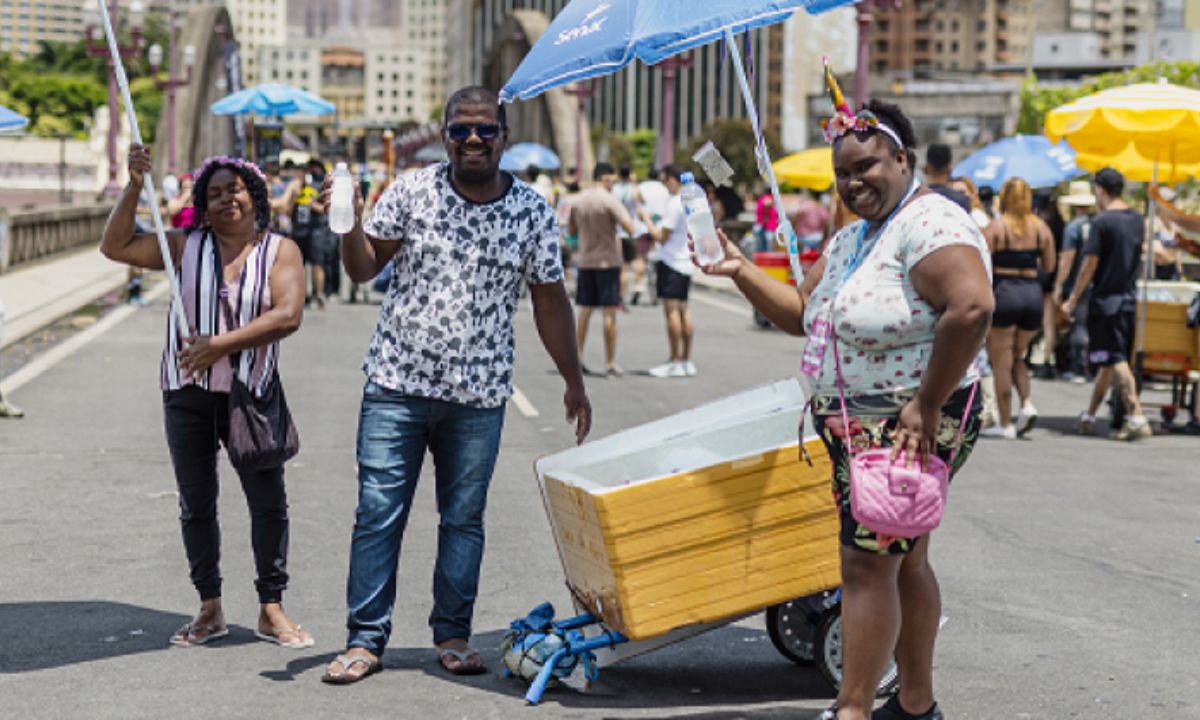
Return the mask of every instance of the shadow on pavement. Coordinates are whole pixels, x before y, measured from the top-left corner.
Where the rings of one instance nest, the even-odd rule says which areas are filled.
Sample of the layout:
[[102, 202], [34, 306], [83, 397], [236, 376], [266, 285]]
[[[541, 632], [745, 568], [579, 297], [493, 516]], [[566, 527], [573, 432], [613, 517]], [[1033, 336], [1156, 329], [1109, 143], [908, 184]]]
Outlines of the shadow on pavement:
[[[577, 672], [568, 685], [560, 685], [547, 691], [541, 704], [577, 708], [701, 708], [714, 705], [758, 704], [832, 698], [832, 691], [815, 669], [799, 667], [776, 653], [764, 631], [728, 625], [705, 634], [602, 669], [597, 683], [584, 688]], [[398, 671], [419, 671], [443, 681], [506, 697], [515, 709], [524, 706], [525, 682], [503, 676], [499, 647], [505, 631], [495, 630], [475, 635], [472, 640], [491, 672], [476, 676], [454, 676], [441, 668], [431, 647], [388, 648], [384, 658], [385, 672], [370, 682], [385, 682]], [[707, 720], [781, 720], [785, 717], [808, 720], [810, 712], [796, 708], [756, 709], [750, 713], [720, 712], [698, 715], [662, 716]], [[332, 654], [288, 664], [328, 662]]]
[[[189, 620], [190, 616], [111, 601], [65, 601], [53, 602], [0, 603], [0, 673], [8, 674], [34, 671], [135, 654], [170, 649], [168, 641], [173, 632]], [[227, 647], [254, 641], [252, 631], [231, 624], [231, 636], [213, 642], [211, 647]]]

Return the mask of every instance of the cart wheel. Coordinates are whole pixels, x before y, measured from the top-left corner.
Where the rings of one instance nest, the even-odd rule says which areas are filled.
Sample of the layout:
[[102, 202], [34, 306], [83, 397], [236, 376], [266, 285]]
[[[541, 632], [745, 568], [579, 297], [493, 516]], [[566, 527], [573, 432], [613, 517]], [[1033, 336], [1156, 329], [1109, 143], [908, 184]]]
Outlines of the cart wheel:
[[1169, 424], [1173, 423], [1177, 414], [1177, 409], [1172, 406], [1162, 407], [1160, 411], [1161, 415], [1164, 422]]
[[753, 311], [753, 319], [755, 324], [762, 329], [769, 329], [772, 325], [768, 319], [755, 308]]
[[787, 659], [799, 665], [806, 666], [813, 666], [815, 634], [825, 607], [826, 596], [830, 593], [821, 593], [816, 595], [799, 598], [767, 608], [766, 619], [768, 634], [775, 648]]
[[[841, 607], [840, 602], [826, 612], [818, 629], [815, 644], [815, 662], [822, 675], [836, 693], [841, 688], [843, 661]], [[877, 697], [886, 697], [896, 692], [899, 683], [898, 669], [893, 659], [885, 671], [876, 692]]]

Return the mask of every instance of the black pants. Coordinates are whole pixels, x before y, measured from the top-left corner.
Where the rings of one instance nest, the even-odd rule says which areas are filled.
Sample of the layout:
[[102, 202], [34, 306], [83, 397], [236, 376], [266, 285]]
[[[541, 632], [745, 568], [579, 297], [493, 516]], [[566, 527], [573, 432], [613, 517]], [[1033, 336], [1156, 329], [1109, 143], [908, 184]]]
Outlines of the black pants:
[[[191, 579], [202, 601], [221, 597], [220, 554], [220, 535], [217, 514], [218, 492], [217, 455], [219, 444], [228, 442], [228, 394], [212, 392], [196, 387], [164, 392], [165, 429], [179, 492], [183, 540], [189, 561]], [[238, 472], [251, 515], [251, 539], [257, 574], [256, 585], [260, 603], [279, 603], [288, 580], [286, 571], [289, 528], [283, 466], [265, 471]]]

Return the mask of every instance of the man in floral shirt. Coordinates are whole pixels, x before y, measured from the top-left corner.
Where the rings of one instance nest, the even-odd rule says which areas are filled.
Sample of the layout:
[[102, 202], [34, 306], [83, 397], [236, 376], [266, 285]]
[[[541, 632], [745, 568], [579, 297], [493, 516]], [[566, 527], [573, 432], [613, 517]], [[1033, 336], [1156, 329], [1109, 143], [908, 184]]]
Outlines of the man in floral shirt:
[[551, 207], [534, 189], [498, 169], [507, 138], [504, 109], [494, 92], [471, 86], [455, 93], [446, 105], [442, 136], [450, 160], [397, 179], [380, 198], [367, 222], [342, 238], [343, 262], [352, 280], [368, 282], [392, 260], [394, 272], [364, 364], [366, 376], [358, 435], [359, 499], [352, 542], [348, 588], [348, 650], [327, 667], [325, 682], [349, 684], [377, 671], [390, 634], [401, 540], [425, 453], [430, 451], [434, 459], [440, 519], [430, 624], [442, 667], [455, 675], [486, 672], [479, 654], [468, 645], [484, 542], [483, 520], [487, 493], [499, 448], [505, 403], [511, 395], [515, 347], [514, 320], [522, 283], [529, 284], [539, 336], [566, 382], [565, 409], [581, 443], [590, 428], [591, 410], [583, 385], [571, 308], [563, 285], [557, 220]]

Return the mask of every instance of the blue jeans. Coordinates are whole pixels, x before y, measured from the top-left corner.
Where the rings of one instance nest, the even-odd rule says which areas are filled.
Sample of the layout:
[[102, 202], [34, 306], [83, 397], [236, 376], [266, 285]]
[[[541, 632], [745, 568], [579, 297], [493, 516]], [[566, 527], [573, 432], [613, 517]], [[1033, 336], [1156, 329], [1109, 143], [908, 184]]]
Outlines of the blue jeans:
[[358, 434], [359, 497], [352, 542], [348, 586], [348, 647], [361, 647], [381, 657], [392, 631], [391, 617], [396, 597], [397, 572], [401, 542], [426, 450], [431, 452], [435, 466], [437, 505], [440, 517], [433, 587], [434, 606], [429, 619], [435, 644], [454, 638], [469, 638], [484, 545], [484, 516], [487, 492], [498, 455], [505, 408], [485, 409], [397, 393], [370, 382], [365, 385]]

